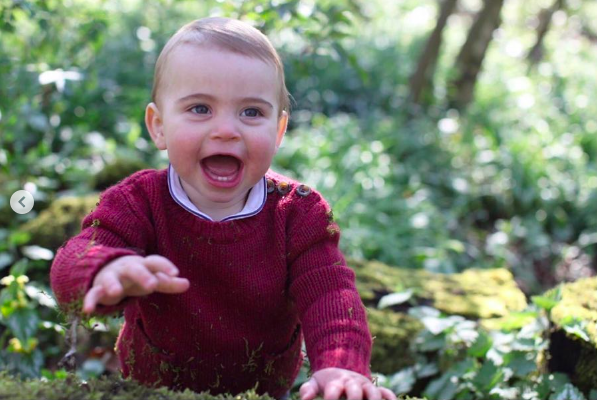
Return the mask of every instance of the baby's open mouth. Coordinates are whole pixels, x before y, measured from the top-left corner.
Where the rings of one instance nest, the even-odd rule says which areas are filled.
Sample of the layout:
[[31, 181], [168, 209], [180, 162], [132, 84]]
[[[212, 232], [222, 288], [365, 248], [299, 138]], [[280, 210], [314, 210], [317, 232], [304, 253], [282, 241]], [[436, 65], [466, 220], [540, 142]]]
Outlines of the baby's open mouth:
[[224, 183], [233, 182], [239, 177], [243, 165], [242, 161], [234, 156], [228, 155], [217, 154], [205, 158], [200, 162], [206, 175], [212, 180]]

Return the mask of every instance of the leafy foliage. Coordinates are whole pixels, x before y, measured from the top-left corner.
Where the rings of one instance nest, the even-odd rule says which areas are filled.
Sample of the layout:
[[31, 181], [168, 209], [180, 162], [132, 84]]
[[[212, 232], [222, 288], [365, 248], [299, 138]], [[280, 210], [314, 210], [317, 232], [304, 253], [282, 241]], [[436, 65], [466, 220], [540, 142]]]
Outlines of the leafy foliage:
[[382, 376], [380, 382], [399, 393], [412, 393], [420, 381], [424, 388], [422, 393], [426, 398], [451, 400], [456, 399], [557, 399], [561, 398], [585, 400], [584, 394], [570, 382], [568, 376], [560, 373], [548, 373], [540, 360], [545, 357], [548, 344], [548, 338], [551, 327], [546, 315], [547, 309], [533, 305], [526, 310], [502, 320], [499, 325], [490, 329], [482, 326], [477, 322], [453, 315], [445, 315], [436, 309], [424, 306], [409, 308], [409, 314], [419, 319], [425, 327], [414, 342], [418, 360], [414, 366], [406, 368], [390, 376]]

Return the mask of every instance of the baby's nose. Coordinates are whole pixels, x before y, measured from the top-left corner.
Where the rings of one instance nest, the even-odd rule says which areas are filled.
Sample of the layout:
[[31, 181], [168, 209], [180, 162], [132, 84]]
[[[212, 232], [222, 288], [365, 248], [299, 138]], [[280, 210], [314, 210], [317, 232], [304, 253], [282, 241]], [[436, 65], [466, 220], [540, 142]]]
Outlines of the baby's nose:
[[210, 135], [212, 139], [217, 140], [237, 140], [241, 137], [235, 121], [233, 118], [223, 118], [218, 119], [214, 125], [213, 129]]

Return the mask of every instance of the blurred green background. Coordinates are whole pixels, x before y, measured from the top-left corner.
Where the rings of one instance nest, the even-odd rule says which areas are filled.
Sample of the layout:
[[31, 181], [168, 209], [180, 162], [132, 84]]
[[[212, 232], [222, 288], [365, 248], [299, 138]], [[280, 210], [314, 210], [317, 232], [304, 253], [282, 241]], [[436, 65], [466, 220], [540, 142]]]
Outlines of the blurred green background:
[[[47, 275], [57, 245], [41, 243], [20, 228], [60, 197], [93, 193], [138, 168], [167, 166], [166, 156], [155, 149], [143, 124], [144, 106], [149, 102], [155, 60], [166, 40], [184, 23], [210, 14], [245, 19], [268, 35], [284, 60], [288, 87], [294, 98], [290, 127], [273, 168], [319, 189], [332, 205], [342, 232], [342, 248], [346, 255], [414, 269], [451, 273], [471, 268], [508, 268], [526, 295], [534, 295], [563, 282], [594, 275], [597, 262], [597, 101], [597, 2], [588, 0], [443, 0], [214, 1], [134, 0], [0, 0], [0, 277], [27, 275], [29, 281], [20, 285], [5, 280], [0, 323], [0, 350], [12, 369], [33, 377], [52, 368], [64, 349], [62, 319], [53, 307]], [[14, 214], [8, 205], [12, 192], [24, 188], [33, 193], [37, 203], [30, 214]]]

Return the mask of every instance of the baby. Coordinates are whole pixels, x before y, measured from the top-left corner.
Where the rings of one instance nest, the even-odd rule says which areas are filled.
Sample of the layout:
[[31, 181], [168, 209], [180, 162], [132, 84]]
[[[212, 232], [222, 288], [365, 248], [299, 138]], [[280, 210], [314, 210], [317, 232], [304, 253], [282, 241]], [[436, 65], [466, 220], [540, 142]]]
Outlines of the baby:
[[285, 133], [288, 119], [289, 99], [280, 58], [268, 39], [259, 31], [243, 22], [222, 18], [206, 18], [186, 24], [168, 42], [157, 60], [151, 104], [146, 107], [146, 126], [157, 148], [168, 152], [170, 167], [165, 170], [143, 170], [104, 191], [96, 209], [84, 219], [82, 232], [62, 246], [51, 268], [51, 284], [62, 308], [86, 313], [109, 314], [124, 310], [125, 321], [116, 344], [123, 375], [149, 385], [233, 394], [253, 388], [277, 398], [285, 398], [302, 365], [301, 343], [304, 338], [313, 375], [300, 389], [301, 399], [308, 400], [319, 395], [331, 400], [344, 395], [350, 399], [396, 399], [394, 393], [371, 383], [369, 365], [372, 340], [367, 325], [365, 311], [355, 287], [355, 277], [338, 248], [339, 231], [328, 205], [315, 190], [268, 170]]

